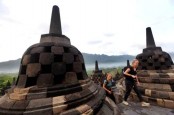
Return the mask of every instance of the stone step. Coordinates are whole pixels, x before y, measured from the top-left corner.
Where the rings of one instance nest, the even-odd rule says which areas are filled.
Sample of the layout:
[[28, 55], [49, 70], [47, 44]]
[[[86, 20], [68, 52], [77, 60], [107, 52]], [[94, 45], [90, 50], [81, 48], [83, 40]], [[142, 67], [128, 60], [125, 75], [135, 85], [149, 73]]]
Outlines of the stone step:
[[142, 95], [148, 96], [154, 98], [158, 98], [172, 100], [174, 101], [174, 92], [160, 91], [148, 89], [142, 88], [144, 87], [139, 87], [139, 91], [140, 91]]
[[138, 73], [138, 76], [142, 77], [146, 77], [157, 78], [174, 78], [174, 73]]
[[[159, 98], [154, 98], [147, 96], [142, 96], [144, 101], [148, 102], [154, 105], [156, 105], [167, 108], [174, 109], [174, 101], [172, 100], [163, 99]], [[136, 94], [135, 93], [131, 93], [131, 95], [133, 99], [134, 100], [138, 101], [138, 98]]]
[[174, 78], [166, 78], [154, 77], [156, 78], [152, 77], [138, 77], [139, 81], [143, 83], [153, 83], [166, 84], [174, 84]]
[[174, 69], [169, 69], [167, 70], [138, 70], [138, 73], [174, 73]]
[[166, 84], [161, 84], [147, 83], [139, 83], [141, 84], [137, 87], [142, 87], [146, 89], [148, 89], [160, 91], [167, 91], [172, 92], [172, 88], [174, 88], [170, 86], [172, 85]]

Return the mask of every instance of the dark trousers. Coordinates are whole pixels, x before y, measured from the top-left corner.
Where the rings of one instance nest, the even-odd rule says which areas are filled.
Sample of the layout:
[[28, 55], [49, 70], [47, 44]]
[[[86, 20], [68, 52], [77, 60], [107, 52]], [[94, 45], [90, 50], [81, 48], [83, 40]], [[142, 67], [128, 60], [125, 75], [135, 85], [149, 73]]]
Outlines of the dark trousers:
[[115, 102], [115, 98], [113, 94], [113, 91], [110, 95], [106, 90], [106, 96], [107, 96]]
[[124, 97], [124, 101], [127, 101], [127, 99], [130, 94], [132, 89], [134, 89], [134, 90], [138, 97], [141, 103], [143, 101], [142, 97], [139, 91], [138, 92], [138, 88], [136, 82], [132, 82], [132, 81], [125, 80], [126, 90], [125, 96]]

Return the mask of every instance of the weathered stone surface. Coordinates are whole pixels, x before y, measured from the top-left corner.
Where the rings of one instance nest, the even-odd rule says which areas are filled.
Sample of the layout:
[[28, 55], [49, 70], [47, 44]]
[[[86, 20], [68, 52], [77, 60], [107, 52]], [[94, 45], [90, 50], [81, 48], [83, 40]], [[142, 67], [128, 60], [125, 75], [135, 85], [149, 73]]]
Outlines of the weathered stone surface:
[[23, 93], [28, 93], [31, 87], [25, 88], [23, 88], [15, 87], [13, 90], [14, 93], [25, 94]]
[[66, 64], [73, 63], [74, 59], [74, 56], [70, 53], [64, 53], [63, 56], [63, 62], [68, 63]]
[[1, 108], [9, 110], [11, 107], [12, 109], [12, 107], [16, 101], [14, 100], [7, 99], [0, 104], [0, 108]]
[[25, 75], [20, 75], [18, 79], [18, 81], [17, 86], [20, 87], [25, 87], [26, 85], [27, 80], [27, 76]]
[[33, 64], [28, 64], [26, 73], [28, 77], [36, 77], [38, 74], [40, 70], [41, 72], [41, 64], [37, 63]]
[[121, 110], [120, 114], [123, 115], [173, 115], [173, 110], [171, 109], [166, 108], [153, 105], [152, 105], [149, 107], [142, 107], [140, 103], [141, 102], [137, 102], [133, 101], [135, 102], [129, 102], [129, 104], [131, 105], [127, 106], [123, 104], [122, 103], [117, 106], [121, 109]]
[[53, 77], [55, 77], [51, 74], [41, 74], [38, 76], [37, 83], [38, 88], [39, 87], [43, 87], [52, 86], [53, 84]]
[[61, 21], [60, 17], [59, 8], [55, 6], [53, 6], [52, 15], [51, 20], [49, 33], [51, 34], [52, 33], [62, 35]]
[[[53, 109], [53, 114], [59, 114], [63, 111], [61, 110], [67, 110], [65, 109], [69, 106], [67, 105], [62, 105], [60, 106], [54, 106]], [[72, 113], [71, 112], [71, 114], [72, 114]]]
[[51, 49], [52, 53], [57, 54], [61, 54], [61, 56], [64, 52], [64, 51], [63, 47], [53, 46]]
[[78, 55], [78, 51], [79, 53], [78, 49], [77, 49], [73, 47], [69, 49], [71, 53], [76, 54], [74, 55]]
[[114, 93], [115, 101], [116, 104], [118, 104], [122, 102], [123, 100], [123, 98], [121, 94], [119, 93]]
[[22, 65], [26, 65], [29, 64], [31, 55], [24, 55], [22, 62]]
[[29, 94], [31, 93], [27, 94], [26, 99], [29, 100], [36, 99], [40, 98], [39, 99], [48, 97], [47, 96], [47, 92], [39, 92], [41, 93], [37, 93], [37, 95], [35, 94], [31, 94], [33, 93]]
[[165, 107], [173, 109], [174, 107], [174, 101], [170, 100], [165, 100], [164, 98]]
[[52, 73], [56, 75], [63, 74], [66, 72], [66, 65], [63, 63], [53, 63], [52, 66]]
[[[44, 109], [44, 106], [51, 107], [52, 106], [52, 98], [42, 98], [42, 99], [34, 99], [34, 100], [31, 100], [26, 108], [26, 109], [39, 108], [39, 107], [42, 107]], [[44, 106], [43, 106], [44, 105]]]
[[145, 92], [145, 93], [147, 96], [151, 96], [151, 90], [146, 89]]
[[77, 76], [75, 72], [67, 72], [65, 76], [64, 84], [65, 83], [69, 83], [67, 84], [73, 83], [77, 83], [78, 81]]
[[26, 99], [27, 92], [26, 94], [11, 93], [9, 96], [10, 99], [15, 100], [22, 100]]
[[74, 72], [78, 73], [81, 72], [82, 72], [82, 63], [80, 62], [74, 62], [73, 64], [73, 68]]
[[78, 55], [80, 62], [84, 63], [84, 59], [82, 55], [83, 54], [79, 55]]
[[25, 110], [28, 105], [29, 101], [30, 100], [23, 100], [21, 101], [16, 101], [13, 106], [12, 109], [18, 109]]
[[39, 63], [40, 63], [44, 65], [47, 65], [52, 63], [53, 61], [54, 63], [54, 54], [52, 53], [42, 53], [40, 54]]
[[32, 54], [36, 53], [40, 53], [44, 52], [44, 47], [36, 47], [32, 49], [30, 53]]

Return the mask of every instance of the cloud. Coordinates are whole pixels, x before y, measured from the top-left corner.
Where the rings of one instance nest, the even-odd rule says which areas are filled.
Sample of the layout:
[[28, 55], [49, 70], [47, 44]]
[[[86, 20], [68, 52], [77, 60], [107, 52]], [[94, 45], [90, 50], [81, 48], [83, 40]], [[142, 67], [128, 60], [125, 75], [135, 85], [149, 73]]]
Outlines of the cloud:
[[102, 43], [102, 40], [97, 40], [95, 41], [89, 41], [88, 44], [93, 45], [97, 45]]
[[112, 37], [116, 34], [112, 33], [105, 33], [104, 36], [107, 37]]
[[1, 0], [0, 3], [0, 15], [1, 13], [0, 17], [4, 16], [5, 15], [9, 14], [9, 11], [5, 4], [4, 5], [3, 0]]
[[174, 39], [173, 38], [174, 34], [173, 32], [174, 28], [174, 24], [173, 20], [174, 12], [173, 2], [166, 0], [143, 1], [131, 0], [120, 0], [122, 1], [114, 0], [84, 0], [86, 1], [78, 0], [36, 0], [1, 0], [0, 3], [0, 26], [0, 41], [1, 39], [0, 46], [1, 46], [0, 51], [1, 52], [0, 61], [15, 59], [21, 57], [25, 50], [31, 45], [39, 42], [41, 34], [47, 34], [49, 31], [49, 27], [51, 15], [52, 6], [55, 4], [59, 5], [60, 9], [62, 28], [63, 34], [70, 38], [72, 45], [76, 46], [81, 52], [114, 55], [125, 54], [136, 55], [142, 51], [146, 44], [146, 36], [145, 29], [147, 26], [151, 26], [157, 46], [161, 45], [163, 49], [167, 52], [173, 50]]
[[144, 45], [140, 44], [135, 44], [130, 46], [133, 48], [136, 48], [141, 50], [145, 48], [146, 48], [145, 43]]

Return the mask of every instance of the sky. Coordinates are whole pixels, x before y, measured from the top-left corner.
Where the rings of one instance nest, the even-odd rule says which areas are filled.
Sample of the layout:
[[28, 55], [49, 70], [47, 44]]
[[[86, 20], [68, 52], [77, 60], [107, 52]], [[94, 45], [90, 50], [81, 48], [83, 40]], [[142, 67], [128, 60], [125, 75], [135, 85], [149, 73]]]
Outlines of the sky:
[[49, 28], [51, 16], [52, 6], [54, 5], [58, 5], [60, 9], [61, 20], [62, 24], [62, 30], [63, 34], [70, 38], [71, 44], [77, 47], [81, 52], [95, 54], [119, 55], [126, 54], [132, 55], [136, 55], [142, 52], [142, 49], [146, 47], [146, 27], [151, 27], [157, 46], [161, 46], [164, 51], [169, 52], [174, 52], [174, 0], [0, 0], [0, 62], [10, 60], [21, 58], [26, 49], [30, 46], [40, 41], [41, 34], [46, 34], [49, 32]]

